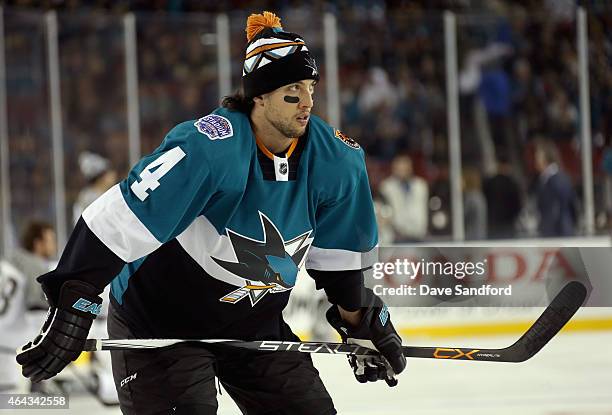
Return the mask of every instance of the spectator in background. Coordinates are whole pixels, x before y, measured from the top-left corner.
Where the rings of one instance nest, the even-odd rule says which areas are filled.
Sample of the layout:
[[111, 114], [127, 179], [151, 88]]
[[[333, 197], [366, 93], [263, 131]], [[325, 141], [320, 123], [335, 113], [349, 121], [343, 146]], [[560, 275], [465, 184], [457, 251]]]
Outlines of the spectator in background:
[[462, 135], [466, 138], [462, 144], [463, 159], [469, 158], [474, 163], [477, 159], [476, 155], [480, 154], [485, 172], [490, 173], [494, 168], [496, 155], [507, 153], [512, 144], [507, 133], [511, 112], [510, 90], [509, 79], [505, 72], [500, 66], [503, 61], [512, 54], [512, 48], [505, 44], [494, 42], [481, 48], [469, 50], [465, 54], [459, 76], [459, 86], [461, 94], [462, 118]]
[[38, 276], [48, 272], [51, 268], [52, 262], [56, 257], [57, 251], [56, 233], [52, 225], [46, 222], [34, 220], [28, 223], [21, 237], [21, 247], [16, 249], [8, 258], [8, 262], [13, 265], [16, 269], [26, 277], [26, 296], [25, 298], [27, 310], [48, 310], [48, 305], [41, 287], [36, 280]]
[[489, 239], [510, 239], [516, 237], [516, 223], [522, 208], [522, 203], [519, 185], [515, 178], [512, 175], [512, 168], [506, 155], [500, 155], [497, 162], [497, 172], [492, 176], [485, 179], [483, 185], [483, 192], [486, 200], [487, 208], [487, 235]]
[[365, 83], [362, 88], [359, 94], [358, 100], [360, 112], [364, 114], [377, 110], [383, 107], [395, 109], [398, 101], [398, 95], [396, 87], [390, 81], [387, 72], [383, 69], [379, 67], [375, 67], [370, 70]]
[[391, 166], [391, 176], [381, 181], [380, 192], [392, 209], [391, 223], [395, 233], [395, 242], [400, 243], [419, 241], [423, 240], [427, 234], [428, 216], [428, 206], [429, 190], [425, 180], [413, 174], [413, 167], [411, 158], [407, 155], [398, 155], [393, 160]]
[[369, 70], [364, 82], [359, 91], [357, 108], [359, 114], [359, 123], [362, 127], [368, 129], [367, 139], [363, 143], [367, 151], [384, 159], [391, 159], [398, 151], [398, 147], [402, 135], [405, 131], [396, 113], [399, 98], [396, 87], [392, 84], [386, 71], [378, 66]]
[[474, 167], [465, 167], [462, 175], [463, 181], [464, 220], [465, 228], [465, 240], [482, 240], [486, 238], [487, 232], [487, 205], [486, 200], [482, 192], [481, 177], [479, 171]]
[[542, 109], [546, 105], [547, 101], [545, 94], [545, 89], [541, 80], [535, 76], [530, 61], [525, 57], [520, 57], [515, 62], [513, 66], [513, 78], [512, 89], [513, 111], [515, 115], [514, 125], [519, 136], [518, 141], [524, 144], [535, 132], [545, 130], [546, 117]]
[[106, 159], [96, 154], [89, 152], [82, 152], [79, 157], [79, 166], [81, 171], [87, 182], [86, 187], [81, 190], [73, 207], [73, 223], [76, 223], [84, 210], [88, 206], [117, 182], [117, 172], [110, 167], [110, 162]]
[[399, 100], [397, 107], [396, 115], [402, 122], [404, 147], [406, 147], [406, 151], [424, 153], [432, 144], [432, 140], [433, 130], [431, 121], [434, 116], [432, 113], [436, 108], [430, 108], [429, 96], [424, 86], [416, 77], [411, 69], [407, 66], [400, 68], [398, 72], [398, 82], [397, 87]]
[[547, 109], [547, 114], [549, 118], [550, 126], [550, 134], [555, 141], [573, 141], [577, 136], [578, 111], [575, 105], [570, 101], [566, 92], [561, 88], [555, 87], [552, 97]]
[[396, 114], [394, 109], [387, 106], [383, 106], [379, 110], [375, 111], [376, 119], [372, 125], [376, 135], [376, 142], [368, 148], [374, 149], [375, 153], [383, 160], [391, 160], [394, 156], [402, 151], [406, 145], [403, 139], [406, 132], [406, 129], [401, 120]]
[[539, 217], [538, 229], [541, 237], [561, 237], [574, 235], [577, 220], [576, 197], [570, 178], [561, 170], [557, 148], [551, 141], [542, 140], [536, 143], [535, 154], [535, 165], [539, 175], [535, 186], [536, 192], [536, 200]]
[[[16, 249], [7, 259], [8, 264], [13, 266], [20, 276], [14, 276], [16, 286], [22, 285], [21, 293], [11, 298], [11, 302], [16, 302], [20, 304], [11, 304], [12, 309], [22, 310], [23, 315], [19, 322], [19, 331], [12, 333], [24, 339], [29, 338], [36, 333], [39, 326], [44, 322], [48, 304], [41, 286], [35, 278], [50, 271], [57, 254], [56, 234], [52, 225], [44, 221], [32, 220], [26, 226], [21, 238], [21, 247]], [[31, 392], [49, 393], [53, 392], [54, 383], [49, 381], [37, 383], [31, 383], [30, 388]]]
[[393, 210], [386, 200], [385, 197], [380, 194], [380, 192], [373, 189], [373, 199], [375, 211], [378, 230], [378, 241], [381, 246], [392, 244], [394, 241], [394, 234], [392, 221], [393, 217]]
[[[97, 154], [89, 152], [84, 152], [79, 155], [79, 166], [83, 175], [87, 181], [86, 187], [81, 190], [73, 208], [73, 220], [75, 224], [86, 207], [104, 193], [118, 181], [117, 172], [111, 168], [109, 161]], [[112, 376], [111, 359], [110, 353], [96, 353], [92, 353], [91, 378], [96, 379], [97, 385], [96, 391], [99, 400], [108, 406], [113, 405], [118, 405], [118, 397]], [[105, 288], [102, 296], [105, 300], [100, 313], [91, 328], [91, 335], [98, 338], [108, 338], [106, 326], [106, 319], [108, 315], [108, 301], [110, 289], [110, 285]]]
[[491, 136], [495, 145], [495, 155], [505, 154], [509, 154], [515, 166], [521, 166], [517, 150], [517, 142], [514, 129], [512, 125], [512, 91], [510, 78], [502, 66], [502, 63], [494, 61], [483, 67], [478, 92], [480, 98], [485, 108]]

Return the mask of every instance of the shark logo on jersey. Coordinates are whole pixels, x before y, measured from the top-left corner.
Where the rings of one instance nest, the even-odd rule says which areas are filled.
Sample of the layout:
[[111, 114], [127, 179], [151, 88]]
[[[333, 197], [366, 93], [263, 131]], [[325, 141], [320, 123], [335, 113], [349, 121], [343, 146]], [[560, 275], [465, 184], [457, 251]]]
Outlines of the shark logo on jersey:
[[268, 293], [278, 293], [291, 290], [295, 284], [299, 268], [303, 261], [310, 246], [308, 238], [312, 231], [306, 232], [286, 243], [281, 234], [269, 218], [259, 211], [259, 213], [264, 235], [263, 241], [258, 241], [239, 234], [227, 228], [227, 233], [236, 256], [237, 262], [231, 262], [211, 257], [214, 261], [226, 270], [246, 280], [246, 284], [222, 297], [219, 301], [234, 304], [249, 296], [252, 307]]

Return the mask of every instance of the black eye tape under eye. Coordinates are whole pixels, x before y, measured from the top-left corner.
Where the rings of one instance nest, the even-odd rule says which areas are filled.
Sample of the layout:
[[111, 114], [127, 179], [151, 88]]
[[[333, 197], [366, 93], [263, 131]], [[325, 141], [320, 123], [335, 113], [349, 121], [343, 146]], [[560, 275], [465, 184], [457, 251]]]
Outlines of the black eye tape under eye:
[[301, 98], [293, 96], [287, 96], [287, 95], [283, 98], [285, 102], [290, 103], [294, 103], [294, 104], [299, 102]]

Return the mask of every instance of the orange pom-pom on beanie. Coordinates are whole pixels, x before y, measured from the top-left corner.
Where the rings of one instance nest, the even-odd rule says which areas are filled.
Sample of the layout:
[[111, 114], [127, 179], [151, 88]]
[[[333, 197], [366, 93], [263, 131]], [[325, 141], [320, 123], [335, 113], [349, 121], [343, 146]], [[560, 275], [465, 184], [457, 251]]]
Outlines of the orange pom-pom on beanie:
[[281, 24], [281, 19], [273, 13], [264, 10], [263, 14], [252, 14], [248, 17], [247, 21], [247, 25], [245, 30], [247, 37], [247, 41], [249, 42], [259, 33], [266, 28], [278, 28], [282, 29]]

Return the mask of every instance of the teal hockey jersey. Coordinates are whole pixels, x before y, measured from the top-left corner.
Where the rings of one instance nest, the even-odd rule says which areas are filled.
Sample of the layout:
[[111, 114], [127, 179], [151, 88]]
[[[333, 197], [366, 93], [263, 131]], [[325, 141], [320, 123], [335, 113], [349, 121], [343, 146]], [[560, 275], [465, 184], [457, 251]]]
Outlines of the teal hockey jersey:
[[[248, 116], [239, 112], [221, 108], [204, 117], [177, 125], [154, 152], [142, 159], [122, 182], [114, 186], [85, 210], [56, 271], [41, 277], [44, 286], [71, 278], [88, 281], [99, 287], [110, 282], [112, 303], [140, 336], [175, 338], [219, 337], [252, 339], [279, 338], [283, 330], [282, 313], [301, 267], [324, 271], [358, 270], [370, 266], [377, 241], [377, 230], [363, 152], [355, 142], [317, 117], [311, 116], [306, 132], [298, 141], [289, 157], [272, 156], [257, 145]], [[97, 266], [90, 273], [82, 272], [68, 260], [82, 255]], [[120, 265], [106, 267], [100, 257]], [[95, 239], [95, 245], [82, 241]]]

